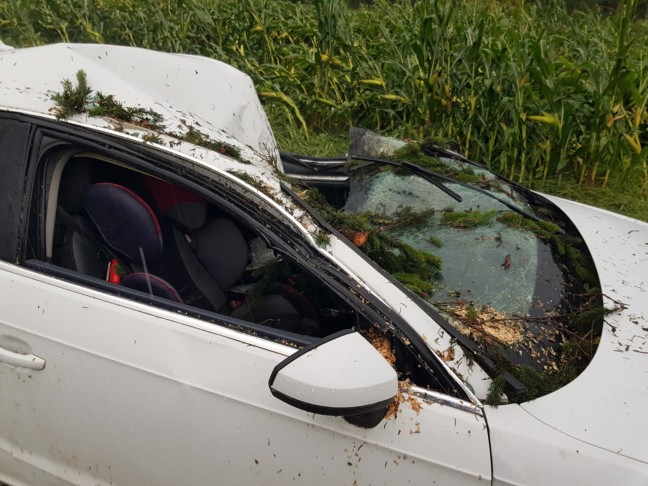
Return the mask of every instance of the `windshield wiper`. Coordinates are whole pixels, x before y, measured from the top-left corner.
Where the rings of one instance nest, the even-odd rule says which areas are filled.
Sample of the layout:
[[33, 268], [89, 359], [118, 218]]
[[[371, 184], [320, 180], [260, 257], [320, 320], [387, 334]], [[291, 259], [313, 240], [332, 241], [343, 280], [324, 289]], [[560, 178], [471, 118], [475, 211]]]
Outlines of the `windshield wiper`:
[[417, 174], [424, 178], [458, 202], [462, 202], [462, 197], [454, 191], [444, 185], [442, 181], [447, 181], [447, 178], [439, 174], [427, 170], [415, 164], [405, 161], [402, 162], [385, 159], [361, 156], [353, 156], [349, 156], [349, 160], [365, 161], [374, 164], [382, 164], [400, 168]]
[[[443, 175], [407, 161], [401, 162], [377, 158], [361, 156], [350, 156], [348, 159], [388, 165], [399, 167], [417, 174], [429, 181], [459, 202], [463, 199], [455, 192], [445, 186], [442, 182], [456, 184], [471, 190], [478, 192], [499, 202], [511, 210], [525, 217], [537, 222], [544, 222], [545, 220], [519, 207], [483, 188]], [[560, 229], [561, 234], [564, 234], [564, 230]]]

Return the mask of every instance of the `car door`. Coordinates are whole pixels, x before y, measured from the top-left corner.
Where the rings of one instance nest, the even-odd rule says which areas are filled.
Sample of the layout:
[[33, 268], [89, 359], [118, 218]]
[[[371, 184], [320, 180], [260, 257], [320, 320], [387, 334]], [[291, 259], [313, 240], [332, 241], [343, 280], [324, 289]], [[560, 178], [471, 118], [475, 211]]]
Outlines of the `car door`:
[[267, 383], [275, 367], [296, 351], [295, 343], [270, 340], [243, 327], [227, 327], [233, 320], [223, 315], [208, 322], [181, 308], [166, 308], [131, 299], [69, 274], [43, 260], [31, 259], [20, 264], [0, 261], [0, 345], [9, 352], [0, 357], [0, 446], [3, 456], [0, 471], [10, 471], [5, 480], [37, 484], [60, 481], [76, 484], [284, 484], [288, 482], [347, 484], [441, 483], [474, 484], [490, 479], [490, 457], [486, 424], [480, 408], [444, 394], [405, 384], [397, 405], [376, 427], [364, 428], [347, 422], [344, 418], [311, 414], [280, 401], [271, 394]]

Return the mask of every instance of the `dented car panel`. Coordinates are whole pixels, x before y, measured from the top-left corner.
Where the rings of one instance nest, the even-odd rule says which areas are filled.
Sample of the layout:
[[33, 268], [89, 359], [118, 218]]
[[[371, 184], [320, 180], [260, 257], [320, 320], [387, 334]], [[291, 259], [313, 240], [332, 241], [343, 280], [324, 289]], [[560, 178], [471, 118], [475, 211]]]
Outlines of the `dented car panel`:
[[[51, 94], [60, 90], [61, 80], [73, 77], [78, 70], [84, 70], [93, 89], [109, 95], [119, 94], [119, 101], [124, 104], [152, 108], [164, 116], [164, 130], [171, 132], [183, 131], [193, 126], [213, 138], [230, 142], [244, 151], [242, 155], [261, 165], [278, 158], [277, 147], [266, 117], [256, 97], [256, 92], [250, 78], [241, 72], [223, 63], [196, 56], [182, 55], [170, 55], [142, 49], [119, 46], [71, 44], [58, 44], [41, 47], [0, 51], [0, 64], [5, 72], [11, 67], [11, 77], [4, 77], [0, 89], [4, 108], [55, 115]], [[119, 122], [109, 118], [79, 116], [78, 120], [86, 124], [112, 129], [119, 129]], [[143, 127], [125, 123], [123, 130], [141, 131]], [[46, 76], [33, 76], [36, 64]]]
[[[616, 310], [607, 316], [597, 352], [588, 367], [572, 382], [551, 394], [526, 403], [486, 409], [493, 452], [494, 484], [545, 484], [550, 481], [566, 484], [584, 483], [609, 484], [621, 481], [625, 484], [645, 484], [648, 455], [643, 438], [648, 432], [645, 421], [631, 418], [641, 416], [648, 390], [646, 381], [645, 356], [648, 339], [648, 327], [645, 320], [646, 312], [637, 302], [645, 302], [645, 278], [648, 273], [648, 224], [560, 198], [550, 197], [575, 222], [586, 241], [596, 264], [607, 306]], [[542, 455], [547, 462], [561, 465], [552, 471], [546, 470], [545, 463], [534, 460], [534, 454]]]
[[[499, 377], [449, 325], [446, 319], [376, 264], [302, 199], [307, 190], [284, 180], [287, 169], [248, 76], [214, 60], [116, 46], [61, 45], [14, 50], [0, 43], [0, 126], [1, 170], [12, 178], [0, 197], [0, 392], [0, 480], [12, 484], [252, 484], [318, 483], [348, 484], [573, 484], [646, 483], [648, 458], [642, 441], [648, 430], [634, 419], [647, 407], [644, 278], [648, 273], [648, 225], [552, 197], [581, 233], [594, 260], [608, 308], [598, 350], [589, 366], [571, 383], [534, 401], [490, 407], [482, 404]], [[90, 92], [75, 112], [60, 120], [62, 80], [82, 80], [84, 71]], [[113, 113], [89, 113], [102, 101], [99, 92], [114, 97], [126, 112], [156, 114], [155, 126], [143, 119], [128, 122]], [[503, 274], [519, 261], [505, 259], [494, 270]], [[521, 201], [504, 201], [510, 211], [528, 211]], [[336, 362], [313, 367], [312, 356]], [[462, 191], [436, 184], [448, 197]], [[619, 263], [618, 247], [628, 250]], [[124, 229], [118, 221], [137, 222]], [[337, 175], [327, 181], [346, 183]]]

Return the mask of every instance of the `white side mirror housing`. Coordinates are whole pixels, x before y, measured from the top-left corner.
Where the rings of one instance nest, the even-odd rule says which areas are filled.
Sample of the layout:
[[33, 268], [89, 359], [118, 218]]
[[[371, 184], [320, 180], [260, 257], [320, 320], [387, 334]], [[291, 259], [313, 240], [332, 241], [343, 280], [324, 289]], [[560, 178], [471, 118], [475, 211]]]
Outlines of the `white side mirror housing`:
[[398, 384], [396, 372], [373, 346], [357, 332], [343, 331], [302, 349], [277, 365], [272, 374], [269, 381], [270, 390], [275, 397], [298, 408], [311, 412], [326, 415], [349, 416], [367, 414], [385, 409], [397, 394]]

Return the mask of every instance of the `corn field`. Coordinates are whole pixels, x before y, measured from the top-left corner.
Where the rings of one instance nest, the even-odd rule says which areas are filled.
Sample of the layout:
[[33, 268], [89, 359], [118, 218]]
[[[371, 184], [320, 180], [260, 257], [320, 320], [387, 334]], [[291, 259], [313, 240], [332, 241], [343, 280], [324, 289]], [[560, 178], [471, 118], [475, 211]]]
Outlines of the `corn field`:
[[611, 177], [639, 187], [644, 198], [648, 199], [648, 23], [634, 19], [638, 0], [626, 0], [613, 16], [590, 11], [569, 11], [562, 1], [527, 2], [523, 0], [413, 1], [378, 1], [357, 10], [350, 10], [342, 0], [293, 1], [283, 0], [4, 0], [0, 5], [0, 40], [21, 47], [56, 42], [95, 42], [137, 46], [165, 51], [204, 55], [228, 62], [252, 76], [273, 125], [301, 131], [305, 138], [321, 130], [344, 129], [355, 124], [404, 138], [436, 140], [488, 165], [513, 180], [529, 183], [565, 176], [584, 184], [605, 186]]

